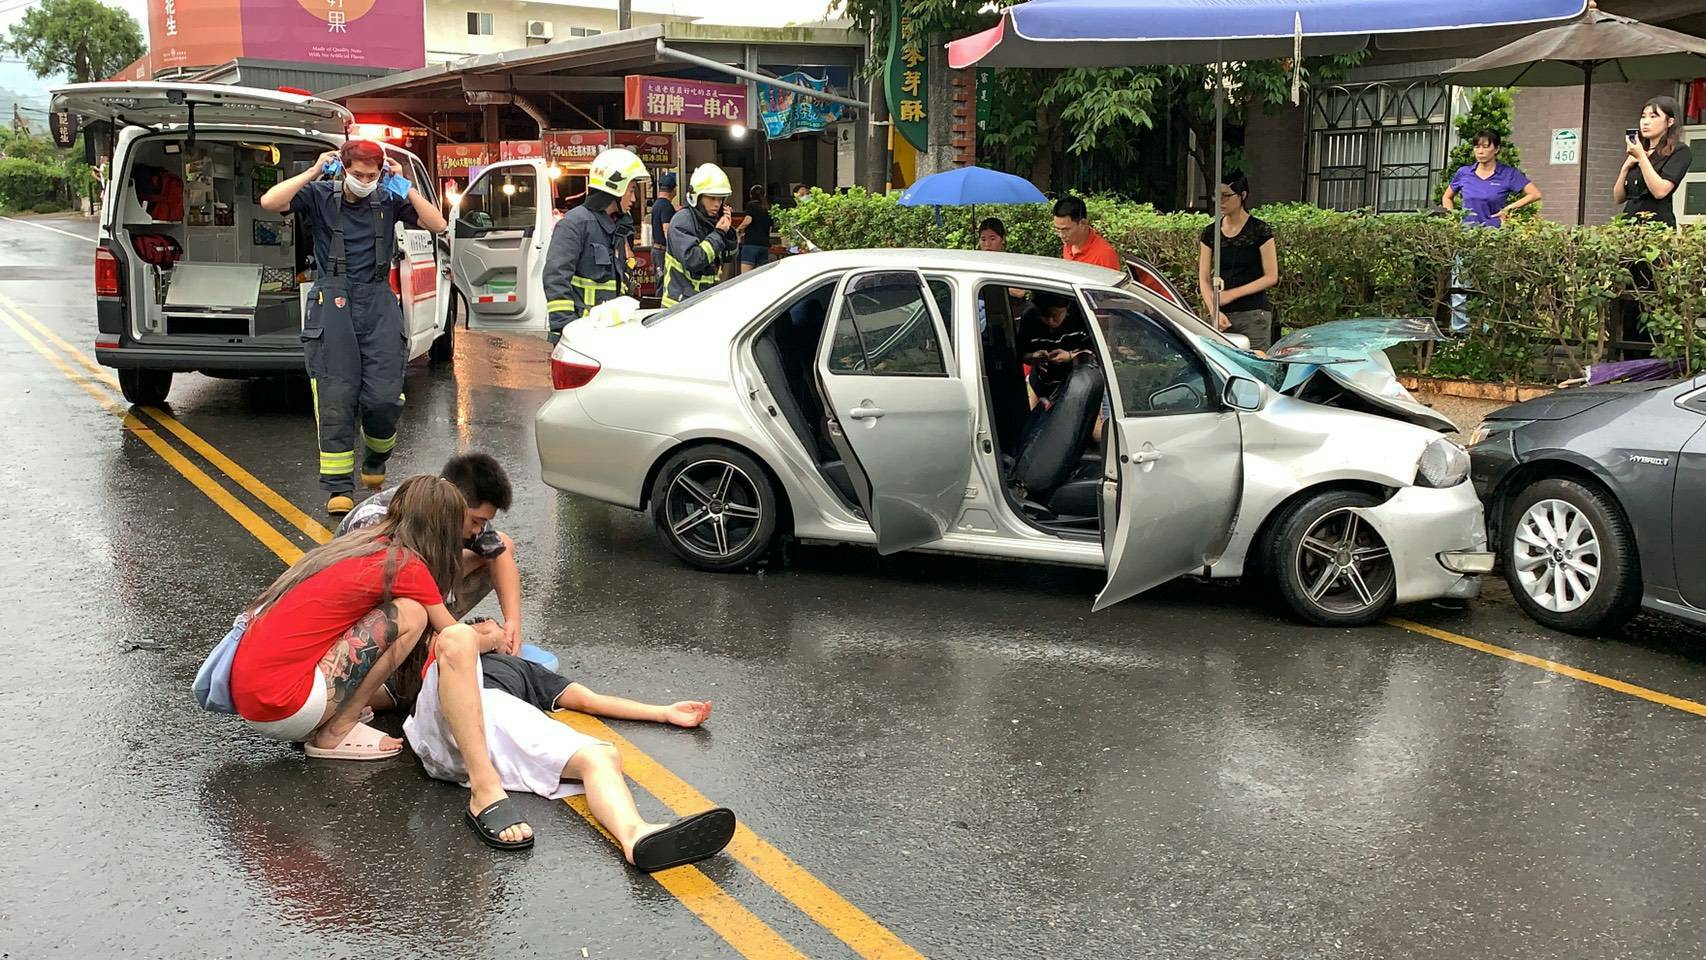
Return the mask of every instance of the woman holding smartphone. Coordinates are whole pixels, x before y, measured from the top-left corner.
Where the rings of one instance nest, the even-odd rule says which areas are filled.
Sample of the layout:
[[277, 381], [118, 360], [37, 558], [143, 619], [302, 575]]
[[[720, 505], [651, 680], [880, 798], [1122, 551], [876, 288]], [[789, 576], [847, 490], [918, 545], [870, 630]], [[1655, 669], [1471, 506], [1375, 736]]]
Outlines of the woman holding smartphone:
[[1673, 97], [1659, 96], [1648, 101], [1643, 108], [1638, 128], [1627, 132], [1626, 146], [1627, 156], [1614, 186], [1614, 201], [1624, 204], [1623, 216], [1660, 222], [1672, 227], [1676, 226], [1672, 194], [1689, 171], [1692, 160], [1690, 148], [1681, 143], [1679, 122], [1680, 106]]

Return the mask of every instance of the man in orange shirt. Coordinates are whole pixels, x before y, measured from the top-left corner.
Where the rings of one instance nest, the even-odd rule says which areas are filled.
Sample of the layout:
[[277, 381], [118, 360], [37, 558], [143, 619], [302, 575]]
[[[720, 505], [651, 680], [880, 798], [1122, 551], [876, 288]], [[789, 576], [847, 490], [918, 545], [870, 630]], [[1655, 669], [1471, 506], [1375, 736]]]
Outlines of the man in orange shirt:
[[1057, 201], [1053, 209], [1054, 231], [1063, 244], [1062, 257], [1066, 260], [1091, 264], [1121, 271], [1126, 269], [1115, 248], [1090, 225], [1084, 200], [1075, 196], [1067, 196]]

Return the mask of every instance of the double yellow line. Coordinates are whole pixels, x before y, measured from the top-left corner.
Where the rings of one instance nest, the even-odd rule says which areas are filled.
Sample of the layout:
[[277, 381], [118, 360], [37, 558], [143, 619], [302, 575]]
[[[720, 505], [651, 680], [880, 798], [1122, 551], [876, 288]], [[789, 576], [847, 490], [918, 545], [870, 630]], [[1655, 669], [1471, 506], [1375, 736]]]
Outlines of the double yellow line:
[[[140, 407], [149, 424], [118, 399], [118, 379], [9, 298], [0, 293], [0, 321], [84, 391], [188, 481], [287, 565], [295, 562], [305, 551], [171, 444], [160, 431], [172, 435], [250, 495], [316, 544], [331, 540], [332, 532], [273, 490], [177, 419], [155, 407]], [[922, 960], [922, 955], [742, 823], [727, 851], [734, 859], [864, 960]], [[806, 960], [803, 953], [699, 869], [690, 865], [652, 874], [653, 878], [743, 956], [753, 960]], [[600, 721], [587, 715], [559, 711], [557, 719], [589, 735], [611, 742], [620, 750], [626, 774], [679, 816], [701, 811], [717, 804]], [[569, 807], [597, 826], [582, 797], [569, 799]]]

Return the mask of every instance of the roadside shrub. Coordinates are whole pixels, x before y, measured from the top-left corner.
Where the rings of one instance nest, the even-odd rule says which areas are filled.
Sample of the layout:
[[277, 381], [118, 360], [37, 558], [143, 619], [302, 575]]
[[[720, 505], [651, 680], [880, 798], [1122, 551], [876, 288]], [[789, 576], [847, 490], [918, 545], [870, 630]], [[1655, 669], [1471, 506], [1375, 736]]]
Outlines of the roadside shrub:
[[[1623, 221], [1577, 229], [1538, 218], [1519, 218], [1499, 229], [1464, 228], [1453, 216], [1330, 211], [1305, 204], [1273, 204], [1255, 210], [1276, 232], [1281, 280], [1270, 296], [1285, 328], [1294, 329], [1348, 317], [1430, 316], [1447, 327], [1454, 265], [1472, 327], [1465, 340], [1418, 354], [1423, 372], [1480, 379], [1549, 378], [1573, 374], [1607, 356], [1608, 322], [1622, 300], [1640, 304], [1642, 331], [1653, 340], [1653, 355], [1683, 359], [1691, 371], [1706, 367], [1701, 341], [1706, 304], [1706, 226], [1678, 231]], [[843, 194], [817, 194], [798, 208], [777, 211], [779, 228], [792, 244], [803, 238], [827, 250], [872, 247], [975, 248], [975, 220], [998, 215], [1007, 225], [1009, 251], [1059, 257], [1048, 205], [954, 208], [900, 207], [895, 197], [856, 190]], [[1159, 213], [1150, 206], [1099, 197], [1087, 199], [1092, 222], [1124, 255], [1145, 258], [1161, 269], [1195, 302], [1199, 235], [1211, 219], [1203, 213]], [[1646, 286], [1636, 283], [1637, 265], [1649, 263], [1653, 280]]]
[[36, 160], [16, 157], [0, 158], [0, 204], [15, 210], [28, 210], [41, 203], [55, 200], [60, 195], [65, 175], [53, 167]]

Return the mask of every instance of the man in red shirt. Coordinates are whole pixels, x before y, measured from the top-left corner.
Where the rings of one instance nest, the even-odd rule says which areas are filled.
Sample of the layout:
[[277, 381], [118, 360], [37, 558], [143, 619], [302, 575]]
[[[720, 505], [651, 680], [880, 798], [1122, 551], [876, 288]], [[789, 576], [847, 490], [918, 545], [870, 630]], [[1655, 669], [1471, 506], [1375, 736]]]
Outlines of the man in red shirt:
[[1089, 224], [1085, 201], [1075, 196], [1066, 196], [1055, 203], [1053, 210], [1054, 231], [1063, 244], [1062, 259], [1124, 271], [1124, 264], [1114, 247]]

